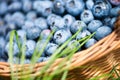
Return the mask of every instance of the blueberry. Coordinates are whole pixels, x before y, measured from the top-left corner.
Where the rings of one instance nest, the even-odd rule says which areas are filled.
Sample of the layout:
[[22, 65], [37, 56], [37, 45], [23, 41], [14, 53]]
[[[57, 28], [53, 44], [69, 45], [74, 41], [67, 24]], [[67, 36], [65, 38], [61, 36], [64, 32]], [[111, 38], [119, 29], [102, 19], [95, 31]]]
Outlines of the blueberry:
[[111, 17], [105, 17], [103, 20], [103, 24], [109, 26], [110, 26]]
[[53, 5], [53, 11], [57, 14], [63, 14], [65, 10], [65, 6], [64, 8], [65, 4], [62, 0], [54, 0]]
[[48, 45], [46, 47], [45, 51], [48, 56], [52, 55], [57, 49], [58, 47], [58, 45], [53, 43], [48, 43]]
[[6, 42], [4, 38], [5, 37], [0, 36], [0, 58], [1, 58], [4, 51], [5, 46]]
[[87, 0], [86, 3], [86, 5], [87, 9], [92, 10], [92, 9], [94, 5], [94, 1], [92, 0]]
[[33, 54], [35, 49], [36, 43], [34, 40], [27, 40], [26, 45], [26, 57], [30, 58]]
[[85, 44], [85, 48], [88, 48], [94, 45], [97, 41], [93, 38], [89, 39]]
[[103, 26], [99, 28], [98, 28], [96, 32], [95, 37], [98, 41], [99, 40], [105, 37], [111, 33], [112, 31], [113, 30], [109, 27], [107, 26]]
[[92, 11], [94, 16], [98, 18], [102, 18], [108, 16], [111, 8], [112, 7], [108, 4], [110, 3], [105, 3], [104, 1], [100, 1], [100, 0], [96, 3], [95, 4], [93, 7]]
[[115, 17], [119, 16], [120, 8], [120, 6], [116, 7], [115, 7], [110, 10], [110, 15], [114, 17]]
[[4, 1], [5, 2], [0, 2], [0, 15], [3, 15], [7, 13], [8, 9], [8, 4]]
[[44, 57], [45, 57], [45, 49], [47, 42], [46, 40], [41, 40], [37, 42], [37, 45], [38, 53], [42, 51], [42, 52], [41, 56]]
[[65, 28], [65, 23], [63, 19], [64, 18], [58, 17], [57, 17], [51, 21], [50, 29], [52, 30], [56, 30], [57, 32], [57, 30]]
[[38, 27], [42, 30], [49, 28], [48, 27], [46, 19], [42, 18], [42, 17], [38, 18], [37, 18], [34, 23], [36, 27]]
[[4, 18], [3, 20], [0, 16], [0, 26], [4, 26], [5, 24]]
[[66, 30], [62, 29], [57, 31], [56, 31], [53, 37], [54, 42], [59, 45], [63, 44], [63, 43], [69, 39], [72, 35], [73, 34], [69, 34], [71, 33]]
[[[13, 56], [17, 56], [19, 53], [19, 49], [17, 43], [13, 42]], [[7, 54], [8, 56], [9, 52], [10, 43], [8, 42], [5, 47], [5, 51]]]
[[65, 7], [66, 7], [67, 12], [74, 16], [76, 16], [80, 14], [84, 9], [85, 5], [83, 1], [84, 0], [67, 0], [66, 3]]
[[18, 1], [16, 1], [12, 2], [8, 7], [8, 10], [11, 12], [18, 11], [22, 9], [22, 3]]
[[12, 30], [16, 30], [17, 28], [14, 22], [9, 22], [6, 26], [6, 31], [8, 32]]
[[18, 30], [17, 32], [19, 39], [19, 40], [22, 44], [24, 41], [25, 36], [26, 38], [26, 31], [21, 29], [22, 30]]
[[22, 3], [23, 4], [22, 9], [24, 12], [28, 12], [31, 11], [32, 7], [32, 3], [31, 0], [23, 0]]
[[46, 29], [42, 31], [40, 35], [41, 37], [41, 39], [47, 40], [51, 33], [51, 30], [47, 29]]
[[46, 17], [52, 13], [53, 5], [51, 1], [34, 1], [33, 4], [33, 9], [35, 10], [43, 16]]
[[[59, 20], [60, 19], [61, 20], [63, 18], [55, 14], [51, 14], [47, 17], [47, 21], [48, 25], [54, 25], [55, 24], [55, 20]], [[59, 25], [58, 23], [57, 25]]]
[[71, 25], [70, 29], [72, 33], [76, 33], [78, 30], [82, 28], [83, 30], [87, 28], [87, 25], [82, 21], [78, 20], [76, 21]]
[[25, 20], [24, 14], [20, 12], [16, 12], [11, 16], [13, 17], [11, 17], [13, 22], [20, 28], [21, 28], [21, 27], [24, 23], [24, 18]]
[[7, 13], [4, 17], [4, 21], [8, 23], [10, 23], [12, 21], [12, 17], [10, 16], [13, 16], [9, 13]]
[[88, 25], [88, 30], [91, 32], [95, 32], [98, 28], [102, 26], [104, 24], [99, 20], [92, 20]]
[[32, 27], [34, 28], [30, 28], [26, 30], [27, 34], [27, 38], [31, 39], [35, 39], [39, 37], [41, 32], [41, 30], [37, 27]]
[[91, 34], [88, 30], [84, 30], [82, 31], [76, 36], [76, 40], [80, 40], [80, 39], [85, 37], [89, 35], [91, 35]]
[[64, 21], [66, 26], [70, 29], [70, 27], [75, 20], [75, 18], [69, 14], [66, 14], [63, 18]]
[[89, 10], [85, 10], [81, 13], [80, 18], [80, 19], [86, 23], [89, 23], [92, 19], [93, 21], [94, 17], [91, 11]]
[[113, 17], [110, 22], [110, 26], [112, 30], [114, 27], [114, 25], [117, 19], [117, 17]]
[[37, 17], [37, 13], [34, 11], [29, 11], [26, 15], [26, 19], [29, 20], [34, 21]]
[[76, 40], [72, 40], [72, 42], [71, 40], [67, 46], [70, 50], [74, 50], [78, 48], [80, 45], [80, 43]]
[[6, 33], [7, 27], [6, 25], [2, 25], [4, 26], [0, 26], [0, 36], [6, 36], [7, 32]]
[[35, 27], [34, 22], [30, 20], [26, 20], [24, 23], [24, 26], [23, 24], [22, 29], [27, 30], [31, 28], [34, 28]]
[[120, 5], [120, 1], [118, 0], [108, 0], [112, 3], [110, 4], [116, 5]]

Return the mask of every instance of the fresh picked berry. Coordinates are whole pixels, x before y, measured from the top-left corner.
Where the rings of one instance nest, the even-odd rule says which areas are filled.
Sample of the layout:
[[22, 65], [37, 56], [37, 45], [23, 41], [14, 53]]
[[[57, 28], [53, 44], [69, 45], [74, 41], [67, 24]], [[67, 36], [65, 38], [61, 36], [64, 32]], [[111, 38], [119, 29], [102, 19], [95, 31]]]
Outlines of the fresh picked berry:
[[87, 26], [83, 21], [77, 20], [71, 25], [70, 29], [72, 33], [76, 33], [79, 29], [82, 29], [83, 30], [87, 28]]
[[98, 28], [102, 26], [104, 24], [99, 20], [92, 20], [88, 25], [88, 27], [87, 27], [90, 32], [95, 32]]
[[51, 32], [51, 30], [50, 29], [43, 29], [45, 30], [41, 31], [41, 35], [40, 33], [41, 39], [47, 40], [50, 36]]
[[57, 14], [63, 14], [65, 10], [65, 3], [61, 0], [54, 0], [53, 5], [53, 11]]
[[76, 20], [72, 15], [68, 14], [67, 14], [63, 17], [64, 23], [65, 21], [65, 26], [67, 26], [70, 30], [70, 27], [75, 20]]
[[77, 40], [73, 40], [69, 42], [67, 46], [70, 50], [73, 50], [78, 49], [79, 51], [78, 46], [79, 48], [80, 44]]
[[44, 0], [46, 1], [37, 1], [39, 0], [33, 2], [33, 9], [35, 10], [43, 16], [46, 17], [52, 13], [53, 5], [54, 4], [50, 1]]
[[88, 30], [84, 30], [82, 31], [76, 36], [76, 40], [79, 40], [89, 35], [91, 35], [91, 34]]
[[41, 32], [41, 31], [42, 30], [37, 27], [32, 27], [34, 28], [30, 28], [26, 30], [27, 34], [27, 38], [30, 39], [35, 39], [39, 37]]
[[31, 11], [32, 7], [32, 1], [30, 0], [22, 0], [22, 5], [23, 3], [22, 10], [25, 12], [27, 12]]
[[24, 23], [24, 18], [25, 20], [24, 14], [20, 12], [16, 12], [12, 15], [11, 19], [12, 17], [12, 23], [13, 21], [16, 25], [16, 27], [17, 25], [20, 29], [21, 27]]
[[20, 11], [22, 8], [22, 3], [19, 1], [15, 1], [11, 3], [8, 7], [8, 11], [11, 12]]
[[34, 21], [37, 17], [37, 13], [34, 11], [29, 11], [26, 15], [26, 19], [32, 21]]
[[[13, 42], [13, 56], [18, 56], [19, 54], [19, 49], [17, 43]], [[8, 55], [9, 55], [9, 51], [10, 43], [8, 42], [5, 47], [5, 51], [7, 54]]]
[[76, 16], [80, 14], [82, 14], [80, 13], [84, 10], [85, 6], [85, 2], [84, 4], [83, 0], [67, 0], [66, 3], [65, 7], [66, 7], [67, 12], [74, 16]]
[[0, 2], [0, 15], [3, 15], [7, 13], [8, 9], [8, 4], [4, 1], [2, 2]]
[[57, 50], [58, 46], [57, 44], [52, 43], [48, 43], [48, 45], [46, 47], [45, 51], [46, 55], [50, 56], [51, 55]]
[[92, 10], [92, 9], [94, 5], [94, 1], [92, 0], [87, 0], [86, 3], [86, 5], [87, 9]]
[[102, 18], [108, 16], [110, 11], [111, 5], [110, 7], [109, 3], [107, 3], [101, 0], [98, 0], [93, 7], [92, 11], [94, 16], [98, 18]]
[[48, 27], [46, 20], [46, 19], [39, 17], [41, 18], [37, 18], [34, 23], [37, 28], [38, 26], [41, 30], [49, 28]]
[[64, 18], [58, 17], [56, 17], [53, 21], [51, 25], [50, 24], [50, 29], [53, 30], [57, 31], [58, 30], [65, 28], [65, 23], [63, 19]]
[[35, 49], [36, 43], [35, 41], [31, 40], [27, 40], [26, 45], [26, 50], [25, 55], [28, 59], [29, 58], [33, 55]]
[[94, 45], [97, 41], [93, 38], [89, 39], [85, 44], [85, 48], [88, 48]]
[[99, 28], [98, 28], [96, 32], [95, 37], [98, 41], [99, 40], [105, 37], [111, 33], [112, 31], [113, 30], [109, 27], [107, 26], [103, 26]]
[[120, 5], [117, 7], [115, 7], [110, 10], [110, 15], [114, 17], [120, 16], [119, 15], [120, 9]]
[[80, 19], [86, 23], [88, 23], [94, 19], [94, 17], [91, 11], [89, 10], [85, 10], [81, 13], [80, 18]]
[[53, 37], [54, 42], [59, 45], [63, 44], [66, 40], [67, 41], [72, 35], [66, 30], [63, 29], [56, 31]]

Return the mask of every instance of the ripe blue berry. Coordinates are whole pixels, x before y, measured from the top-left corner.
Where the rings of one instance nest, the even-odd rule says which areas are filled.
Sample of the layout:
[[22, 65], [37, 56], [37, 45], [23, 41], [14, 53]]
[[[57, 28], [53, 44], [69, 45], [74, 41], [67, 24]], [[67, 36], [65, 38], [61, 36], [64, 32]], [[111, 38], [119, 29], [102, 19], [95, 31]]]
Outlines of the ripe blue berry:
[[81, 13], [80, 18], [80, 19], [86, 23], [89, 23], [92, 19], [93, 21], [94, 17], [91, 11], [89, 10], [85, 10]]
[[104, 24], [99, 20], [92, 20], [88, 25], [88, 30], [91, 32], [95, 32], [98, 28], [102, 26]]
[[52, 43], [48, 43], [48, 45], [47, 45], [45, 50], [46, 54], [46, 55], [50, 56], [51, 55], [57, 50], [58, 46], [57, 44]]
[[103, 26], [99, 28], [98, 28], [96, 32], [95, 37], [98, 41], [99, 40], [105, 37], [111, 33], [112, 31], [113, 30], [109, 27], [107, 26]]
[[66, 30], [62, 29], [57, 31], [56, 31], [53, 37], [54, 42], [59, 45], [63, 44], [65, 41], [66, 41], [72, 36], [71, 33]]
[[[19, 49], [17, 43], [13, 42], [13, 56], [17, 56], [19, 53]], [[10, 43], [9, 42], [6, 44], [5, 51], [7, 54], [8, 56], [9, 52]]]
[[41, 35], [41, 39], [47, 40], [51, 33], [51, 30], [47, 29], [46, 29], [42, 31], [40, 35]]
[[37, 13], [34, 11], [29, 11], [26, 15], [26, 19], [29, 20], [34, 21], [37, 17]]
[[3, 1], [4, 2], [0, 2], [0, 15], [3, 15], [7, 13], [8, 9], [8, 4], [7, 3]]
[[70, 27], [75, 20], [75, 18], [69, 14], [66, 14], [63, 18], [64, 21], [66, 26], [70, 29]]
[[34, 11], [35, 10], [43, 16], [46, 17], [52, 13], [53, 5], [54, 4], [50, 1], [46, 1], [48, 0], [44, 1], [34, 1], [33, 6]]
[[37, 18], [34, 23], [37, 28], [38, 26], [41, 30], [49, 28], [48, 27], [46, 20], [47, 19], [45, 19], [41, 17], [39, 18]]
[[84, 30], [82, 31], [76, 36], [76, 40], [79, 40], [91, 34], [88, 30]]
[[98, 0], [98, 3], [97, 1], [93, 7], [92, 11], [94, 16], [98, 18], [102, 18], [108, 16], [110, 11], [110, 7], [111, 8], [109, 4], [104, 2], [105, 1], [102, 1]]
[[69, 42], [67, 46], [70, 50], [74, 50], [78, 48], [80, 45], [80, 44], [77, 40], [73, 40]]
[[22, 9], [22, 3], [19, 1], [15, 1], [13, 2], [8, 6], [8, 10], [11, 12], [18, 11]]
[[24, 12], [29, 12], [32, 8], [32, 1], [30, 0], [23, 0], [22, 3], [23, 4], [22, 9]]
[[92, 0], [87, 0], [86, 3], [86, 5], [87, 9], [92, 10], [92, 9], [94, 5], [94, 1]]
[[70, 29], [72, 33], [76, 33], [79, 29], [83, 29], [83, 30], [87, 28], [87, 26], [83, 21], [77, 20], [71, 25]]
[[67, 0], [66, 3], [65, 7], [66, 7], [67, 12], [74, 16], [76, 16], [80, 14], [84, 9], [85, 5], [83, 1], [84, 0]]
[[32, 40], [28, 40], [26, 43], [26, 57], [30, 58], [34, 52], [36, 44], [36, 42]]
[[93, 38], [89, 39], [85, 44], [85, 48], [88, 48], [94, 45], [97, 41]]
[[62, 0], [54, 0], [53, 5], [53, 11], [57, 14], [63, 14], [65, 10], [65, 6], [64, 8], [65, 4]]

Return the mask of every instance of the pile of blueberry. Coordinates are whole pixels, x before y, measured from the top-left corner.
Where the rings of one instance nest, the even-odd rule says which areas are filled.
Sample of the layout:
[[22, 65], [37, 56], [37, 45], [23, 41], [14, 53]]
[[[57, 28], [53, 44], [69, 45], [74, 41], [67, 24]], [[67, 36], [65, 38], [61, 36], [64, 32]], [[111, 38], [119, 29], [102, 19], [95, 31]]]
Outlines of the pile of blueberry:
[[[71, 41], [68, 45], [71, 49], [74, 49], [74, 47], [70, 45], [73, 43], [78, 43], [74, 46], [77, 46], [81, 44], [77, 41], [93, 33], [93, 32], [97, 32], [96, 33], [91, 39], [86, 42], [84, 46], [80, 50], [88, 48], [93, 45], [98, 41], [110, 34], [113, 30], [113, 26], [120, 10], [120, 1], [118, 0], [0, 0], [0, 61], [9, 61], [8, 57], [9, 47], [9, 42], [10, 34], [11, 30], [16, 30], [20, 39], [20, 41], [21, 45], [24, 41], [24, 36], [28, 37], [27, 38], [25, 45], [26, 46], [26, 50], [25, 54], [26, 58], [25, 63], [30, 63], [31, 56], [32, 56], [36, 46], [37, 45], [39, 46], [39, 50], [41, 50], [48, 37], [52, 32], [54, 29], [55, 31], [53, 35], [45, 48], [45, 49], [42, 54], [38, 61], [39, 62], [45, 61], [49, 59], [49, 57], [53, 54], [55, 50], [73, 35], [82, 27], [82, 31], [76, 36], [76, 38]], [[14, 63], [19, 59], [18, 54], [19, 56], [19, 51], [16, 39], [14, 39], [13, 46]], [[37, 41], [40, 35], [41, 37], [41, 41], [37, 42]]]

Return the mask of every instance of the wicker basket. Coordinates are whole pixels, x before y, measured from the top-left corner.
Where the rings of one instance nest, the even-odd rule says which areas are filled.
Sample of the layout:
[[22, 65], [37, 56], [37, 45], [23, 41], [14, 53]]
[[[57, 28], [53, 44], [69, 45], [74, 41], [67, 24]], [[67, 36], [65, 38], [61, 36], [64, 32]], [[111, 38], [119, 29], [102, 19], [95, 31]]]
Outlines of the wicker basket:
[[[93, 46], [88, 49], [77, 53], [73, 56], [71, 65], [69, 67], [69, 71], [68, 75], [67, 80], [85, 80], [93, 77], [103, 75], [101, 74], [109, 73], [116, 64], [119, 64], [120, 60], [120, 34], [119, 36], [120, 32], [120, 17], [119, 17], [115, 25], [115, 30], [108, 36], [98, 42]], [[10, 65], [8, 63], [4, 62], [0, 62], [0, 76], [5, 79], [10, 80], [11, 73], [10, 69]], [[37, 76], [39, 75], [37, 71], [41, 69], [47, 62], [41, 62], [43, 63], [39, 63], [35, 65], [33, 72], [31, 72], [30, 76]], [[48, 71], [50, 71], [50, 72], [54, 70], [61, 61], [65, 59], [63, 58], [59, 58], [61, 59], [56, 60], [54, 64], [52, 66]], [[18, 69], [22, 66], [20, 65], [14, 65], [14, 69], [17, 70], [15, 69], [19, 70], [19, 72], [21, 72], [21, 69]], [[31, 65], [27, 64], [25, 66], [24, 64], [24, 69], [26, 69]], [[17, 74], [16, 74], [20, 79], [21, 77], [20, 73]], [[80, 66], [87, 66], [84, 68], [80, 68]], [[116, 67], [119, 68], [120, 68], [120, 66]], [[24, 73], [24, 75], [26, 74], [28, 73]], [[106, 79], [102, 79], [100, 80], [104, 80]], [[96, 68], [93, 68], [94, 67]]]

